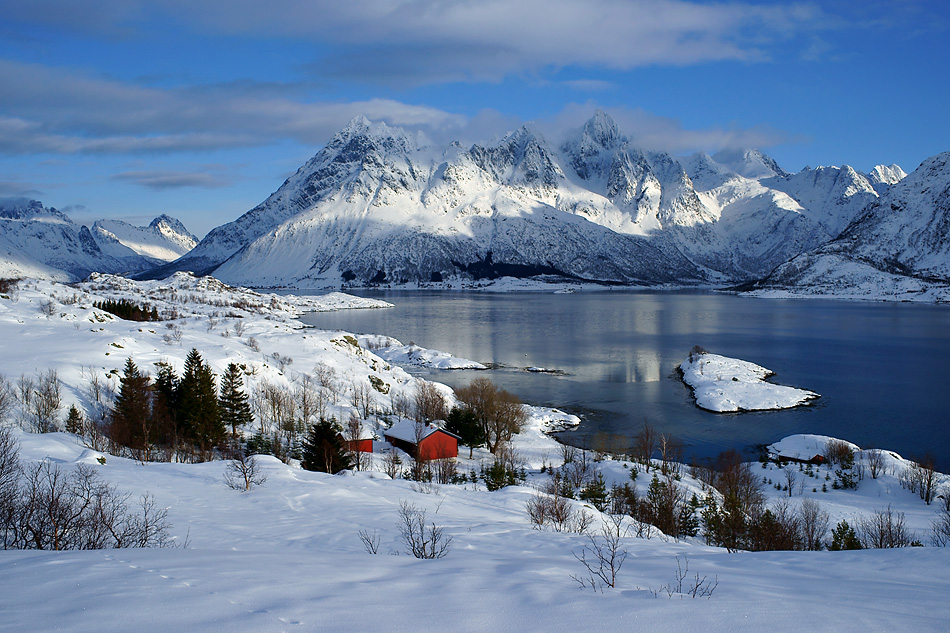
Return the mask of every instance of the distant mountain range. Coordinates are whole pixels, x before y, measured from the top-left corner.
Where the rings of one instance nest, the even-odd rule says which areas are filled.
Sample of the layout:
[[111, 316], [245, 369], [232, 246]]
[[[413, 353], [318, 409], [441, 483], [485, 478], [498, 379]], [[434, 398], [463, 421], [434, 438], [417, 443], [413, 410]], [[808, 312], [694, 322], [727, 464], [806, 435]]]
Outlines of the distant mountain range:
[[[187, 254], [156, 267], [140, 267], [140, 276], [156, 278], [182, 269], [246, 286], [309, 288], [531, 276], [634, 285], [739, 285], [756, 289], [808, 289], [820, 284], [823, 292], [837, 293], [859, 265], [881, 273], [880, 283], [894, 283], [894, 276], [939, 285], [950, 279], [950, 254], [947, 247], [950, 170], [947, 153], [928, 159], [910, 177], [897, 165], [876, 167], [866, 174], [847, 166], [806, 168], [792, 175], [756, 149], [679, 158], [637, 147], [609, 115], [599, 112], [555, 147], [526, 125], [490, 145], [428, 145], [419, 135], [357, 117], [267, 199], [231, 223], [216, 227]], [[127, 234], [102, 221], [94, 239], [99, 246], [107, 233], [128, 246]]]
[[197, 239], [177, 220], [166, 215], [159, 216], [146, 227], [136, 227], [117, 220], [99, 220], [91, 228], [74, 223], [69, 217], [54, 208], [46, 208], [39, 201], [23, 199], [0, 200], [0, 278], [35, 277], [69, 281], [81, 280], [93, 272], [132, 274], [151, 269], [157, 265], [180, 257], [197, 245]]

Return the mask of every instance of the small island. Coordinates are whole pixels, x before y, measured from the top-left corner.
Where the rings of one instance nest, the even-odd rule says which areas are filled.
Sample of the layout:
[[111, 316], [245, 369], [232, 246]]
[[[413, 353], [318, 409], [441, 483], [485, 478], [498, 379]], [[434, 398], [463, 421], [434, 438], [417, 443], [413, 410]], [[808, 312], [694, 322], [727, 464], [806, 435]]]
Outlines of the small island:
[[806, 404], [821, 396], [813, 391], [774, 384], [764, 381], [775, 373], [754, 363], [706, 352], [700, 348], [694, 348], [684, 362], [679, 366], [684, 382], [692, 388], [696, 403], [700, 408], [718, 413], [786, 409]]

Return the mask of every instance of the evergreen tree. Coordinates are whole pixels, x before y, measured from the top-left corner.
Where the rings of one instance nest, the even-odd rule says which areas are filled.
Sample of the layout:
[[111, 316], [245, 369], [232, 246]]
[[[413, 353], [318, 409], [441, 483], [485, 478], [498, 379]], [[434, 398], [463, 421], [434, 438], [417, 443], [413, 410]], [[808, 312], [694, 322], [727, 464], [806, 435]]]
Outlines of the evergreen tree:
[[335, 422], [322, 419], [311, 427], [304, 441], [301, 465], [304, 469], [334, 474], [351, 467], [351, 463], [340, 428]]
[[237, 438], [238, 428], [252, 424], [253, 418], [247, 394], [243, 390], [244, 385], [242, 369], [236, 364], [232, 362], [228, 366], [221, 379], [219, 406], [221, 414], [222, 423], [230, 428], [233, 440]]
[[470, 450], [470, 460], [473, 456], [473, 449], [483, 445], [485, 441], [484, 430], [475, 413], [470, 407], [453, 407], [446, 419], [446, 430], [460, 437], [462, 444], [469, 446]]
[[66, 432], [81, 435], [83, 432], [84, 420], [82, 415], [75, 405], [72, 405], [69, 409], [65, 426]]
[[584, 486], [579, 494], [579, 498], [590, 503], [599, 511], [604, 512], [608, 506], [609, 500], [606, 484], [603, 474], [598, 472], [595, 478], [593, 478]]
[[862, 549], [862, 545], [853, 528], [848, 524], [846, 520], [842, 520], [832, 531], [832, 542], [827, 548], [832, 551], [851, 550]]
[[203, 452], [207, 452], [225, 438], [226, 430], [221, 419], [213, 373], [210, 368], [203, 360], [197, 350], [192, 349], [186, 359], [183, 375], [179, 383], [176, 394], [177, 406], [176, 421], [182, 435], [194, 441]]
[[150, 401], [150, 388], [148, 376], [141, 373], [130, 356], [126, 362], [120, 382], [120, 390], [111, 416], [110, 435], [113, 440], [134, 450], [145, 452], [145, 457], [147, 461], [150, 445], [154, 440]]

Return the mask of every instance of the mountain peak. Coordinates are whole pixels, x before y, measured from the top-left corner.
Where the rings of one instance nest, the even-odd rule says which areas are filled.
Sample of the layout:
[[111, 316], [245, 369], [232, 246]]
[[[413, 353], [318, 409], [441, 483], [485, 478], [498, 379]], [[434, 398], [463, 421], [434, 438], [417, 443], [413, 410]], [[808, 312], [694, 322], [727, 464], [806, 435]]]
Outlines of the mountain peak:
[[583, 135], [600, 146], [605, 149], [612, 149], [618, 146], [623, 140], [620, 128], [612, 117], [602, 110], [597, 110], [594, 114], [585, 124], [583, 128]]
[[727, 149], [714, 154], [713, 160], [731, 169], [743, 177], [755, 180], [772, 177], [786, 177], [790, 174], [783, 170], [773, 158], [755, 149]]

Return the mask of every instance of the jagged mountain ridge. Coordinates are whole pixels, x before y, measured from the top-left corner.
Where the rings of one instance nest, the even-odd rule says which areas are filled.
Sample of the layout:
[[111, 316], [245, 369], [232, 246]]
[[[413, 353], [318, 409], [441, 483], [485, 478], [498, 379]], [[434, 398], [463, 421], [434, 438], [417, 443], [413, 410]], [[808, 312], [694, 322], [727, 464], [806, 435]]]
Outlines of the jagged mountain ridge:
[[[213, 274], [229, 282], [255, 286], [313, 286], [386, 281], [420, 281], [459, 276], [545, 273], [603, 281], [644, 284], [748, 280], [764, 276], [784, 262], [831, 240], [880, 194], [867, 176], [847, 167], [826, 167], [788, 175], [775, 161], [755, 150], [695, 156], [679, 161], [668, 154], [640, 149], [606, 113], [599, 112], [557, 148], [528, 127], [519, 128], [492, 145], [432, 147], [404, 130], [356, 118], [264, 202], [231, 223], [215, 228], [185, 257], [148, 274], [160, 277], [178, 269]], [[883, 188], [902, 171], [883, 167], [875, 171], [877, 184]]]
[[868, 205], [864, 212], [835, 239], [815, 250], [795, 258], [779, 267], [767, 277], [754, 285], [754, 289], [789, 289], [810, 292], [842, 293], [873, 285], [892, 286], [899, 280], [905, 283], [912, 282], [913, 292], [925, 292], [928, 284], [948, 285], [950, 281], [950, 151], [926, 159], [917, 170], [886, 189], [883, 195]]
[[31, 277], [68, 281], [82, 280], [92, 272], [104, 272], [130, 274], [154, 268], [157, 264], [179, 258], [198, 242], [178, 220], [165, 215], [159, 216], [147, 227], [138, 227], [116, 220], [101, 220], [94, 223], [92, 228], [74, 223], [67, 215], [52, 207], [46, 208], [40, 201], [23, 199], [0, 200], [0, 276], [8, 278]]

